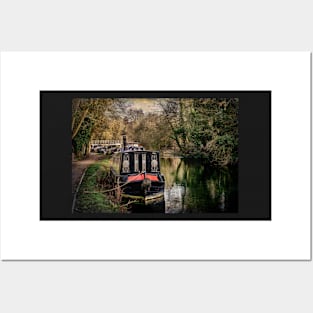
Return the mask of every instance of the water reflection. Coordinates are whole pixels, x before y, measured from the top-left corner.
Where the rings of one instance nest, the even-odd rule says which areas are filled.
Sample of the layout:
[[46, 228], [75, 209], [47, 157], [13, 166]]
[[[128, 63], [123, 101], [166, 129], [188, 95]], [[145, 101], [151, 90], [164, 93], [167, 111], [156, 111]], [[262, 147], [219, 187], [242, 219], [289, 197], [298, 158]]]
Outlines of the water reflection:
[[194, 161], [177, 158], [167, 158], [161, 160], [161, 167], [166, 183], [164, 195], [165, 205], [165, 213], [198, 213], [221, 212], [236, 212], [238, 209], [238, 174], [237, 167], [219, 169], [210, 167], [202, 161]]
[[183, 213], [184, 211], [184, 201], [185, 197], [186, 189], [184, 185], [179, 185], [175, 183], [169, 188], [166, 187], [164, 194], [165, 204], [165, 213]]

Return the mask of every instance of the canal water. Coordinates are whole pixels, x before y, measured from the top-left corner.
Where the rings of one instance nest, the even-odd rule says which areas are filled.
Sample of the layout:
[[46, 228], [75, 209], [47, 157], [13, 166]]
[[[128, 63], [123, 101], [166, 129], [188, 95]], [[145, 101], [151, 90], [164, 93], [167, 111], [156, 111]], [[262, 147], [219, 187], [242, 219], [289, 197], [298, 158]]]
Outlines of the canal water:
[[164, 212], [168, 214], [189, 213], [197, 213], [238, 212], [238, 167], [222, 168], [216, 168], [208, 166], [204, 161], [198, 160], [191, 160], [174, 157], [161, 159], [161, 171], [165, 178], [166, 183], [163, 202], [147, 206], [137, 206], [133, 208], [133, 212]]
[[214, 168], [209, 166], [200, 160], [189, 160], [178, 158], [167, 158], [161, 160], [161, 170], [166, 179], [166, 184], [164, 196], [165, 204], [165, 213], [199, 213], [222, 212], [236, 212], [238, 209], [238, 171], [237, 167], [227, 168]]

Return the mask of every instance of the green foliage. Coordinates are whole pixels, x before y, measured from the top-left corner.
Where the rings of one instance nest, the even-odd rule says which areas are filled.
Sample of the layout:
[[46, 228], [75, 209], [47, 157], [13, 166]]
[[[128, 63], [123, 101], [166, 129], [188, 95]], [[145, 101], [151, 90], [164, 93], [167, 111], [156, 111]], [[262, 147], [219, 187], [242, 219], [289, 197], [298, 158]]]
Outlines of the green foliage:
[[[125, 99], [99, 98], [75, 98], [72, 102], [72, 123], [71, 127], [72, 129], [73, 151], [78, 158], [87, 155], [89, 152], [89, 141], [87, 145], [88, 138], [105, 139], [115, 139], [121, 135], [123, 127], [123, 119], [121, 117], [127, 106], [125, 103]], [[88, 125], [86, 125], [86, 121], [88, 121]]]
[[89, 166], [85, 173], [85, 175], [80, 187], [79, 191], [77, 195], [76, 207], [76, 211], [86, 213], [116, 213], [120, 211], [118, 206], [112, 204], [109, 199], [106, 193], [103, 193], [103, 190], [101, 188], [101, 183], [106, 175], [107, 168], [102, 165], [104, 165], [103, 161]]
[[75, 155], [80, 158], [87, 154], [88, 152], [89, 143], [91, 138], [91, 134], [93, 123], [89, 118], [85, 118], [77, 134], [72, 140], [72, 144]]
[[224, 166], [238, 163], [238, 121], [239, 99], [235, 98], [190, 98], [156, 99], [164, 114], [155, 112], [145, 113], [140, 109], [131, 108], [129, 99], [116, 99], [102, 98], [100, 99], [73, 99], [72, 131], [73, 151], [77, 157], [83, 157], [88, 154], [90, 139], [120, 139], [122, 134], [126, 132], [128, 141], [137, 141], [147, 149], [178, 151], [180, 155], [186, 158], [204, 158], [211, 164], [217, 166]]
[[204, 158], [208, 160], [211, 165], [222, 166], [238, 163], [238, 112], [239, 100], [232, 98], [227, 99], [205, 98], [199, 98], [197, 99], [167, 99], [160, 102], [163, 109], [165, 118], [171, 127], [173, 137], [183, 156], [187, 158]]

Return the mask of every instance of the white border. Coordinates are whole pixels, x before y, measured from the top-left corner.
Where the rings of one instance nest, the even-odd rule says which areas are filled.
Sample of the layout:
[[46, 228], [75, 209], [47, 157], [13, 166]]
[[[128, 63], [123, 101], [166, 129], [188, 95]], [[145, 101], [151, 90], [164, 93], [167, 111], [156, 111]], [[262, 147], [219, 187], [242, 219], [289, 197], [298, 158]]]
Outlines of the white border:
[[[173, 259], [226, 260], [235, 259], [266, 260], [271, 259], [310, 260], [310, 52], [110, 52], [3, 52], [1, 56], [1, 256], [2, 260], [13, 259], [92, 259], [96, 260], [117, 259]], [[272, 90], [272, 221], [39, 221], [39, 90], [242, 90]], [[18, 144], [18, 152], [12, 148]]]

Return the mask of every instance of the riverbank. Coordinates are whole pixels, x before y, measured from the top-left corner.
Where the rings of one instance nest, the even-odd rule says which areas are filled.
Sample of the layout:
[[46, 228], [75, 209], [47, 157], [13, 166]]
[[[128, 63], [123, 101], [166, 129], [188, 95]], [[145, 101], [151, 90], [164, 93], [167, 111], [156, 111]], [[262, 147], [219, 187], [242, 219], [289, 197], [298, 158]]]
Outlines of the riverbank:
[[88, 166], [86, 170], [76, 195], [76, 201], [74, 211], [82, 213], [90, 213], [107, 212], [111, 208], [110, 202], [108, 198], [104, 193], [100, 192], [99, 183], [103, 174], [105, 176], [106, 170], [102, 164], [104, 163], [104, 159]]
[[114, 196], [112, 192], [106, 192], [112, 187], [109, 183], [110, 157], [105, 157], [100, 160], [96, 160], [85, 169], [84, 175], [75, 197], [74, 212], [79, 213], [121, 213], [123, 210], [123, 206], [116, 202]]
[[95, 163], [95, 162], [103, 160], [105, 158], [104, 155], [97, 154], [95, 153], [91, 153], [88, 157], [88, 158], [81, 160], [73, 160], [72, 163], [72, 194], [73, 198], [76, 191], [82, 176], [85, 171], [90, 165]]

